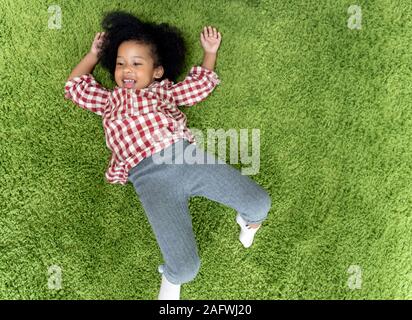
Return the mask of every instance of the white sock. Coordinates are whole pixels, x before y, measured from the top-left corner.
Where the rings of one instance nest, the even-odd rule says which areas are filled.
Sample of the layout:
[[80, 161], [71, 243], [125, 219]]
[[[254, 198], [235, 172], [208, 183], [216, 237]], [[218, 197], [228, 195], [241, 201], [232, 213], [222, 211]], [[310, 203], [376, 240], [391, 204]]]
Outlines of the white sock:
[[158, 300], [179, 300], [180, 298], [180, 291], [181, 285], [176, 285], [168, 281], [164, 275], [163, 273], [162, 275], [162, 279], [161, 286], [158, 298]]
[[236, 217], [236, 221], [239, 225], [241, 228], [239, 239], [242, 244], [246, 248], [250, 247], [252, 245], [255, 233], [257, 232], [260, 227], [260, 226], [256, 228], [251, 228], [243, 218], [242, 218], [239, 213]]

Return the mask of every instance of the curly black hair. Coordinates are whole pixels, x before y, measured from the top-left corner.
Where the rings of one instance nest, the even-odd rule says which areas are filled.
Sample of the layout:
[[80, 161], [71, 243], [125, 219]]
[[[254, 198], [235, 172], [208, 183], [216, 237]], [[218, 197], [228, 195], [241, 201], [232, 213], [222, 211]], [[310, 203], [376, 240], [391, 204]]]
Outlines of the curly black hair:
[[168, 79], [175, 82], [182, 71], [186, 55], [186, 45], [182, 34], [177, 28], [165, 23], [157, 24], [149, 22], [144, 22], [132, 14], [122, 11], [112, 11], [105, 14], [102, 20], [101, 25], [105, 32], [105, 36], [99, 58], [101, 66], [108, 70], [113, 80], [115, 70], [118, 47], [125, 41], [133, 40], [150, 46], [153, 60], [154, 60], [154, 67], [162, 66], [164, 70], [164, 75], [158, 80]]

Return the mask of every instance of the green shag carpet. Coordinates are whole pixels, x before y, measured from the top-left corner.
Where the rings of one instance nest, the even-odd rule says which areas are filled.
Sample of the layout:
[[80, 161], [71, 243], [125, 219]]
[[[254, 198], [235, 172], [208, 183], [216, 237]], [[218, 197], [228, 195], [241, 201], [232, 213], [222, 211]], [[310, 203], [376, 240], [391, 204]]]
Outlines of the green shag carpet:
[[[148, 21], [166, 22], [181, 28], [189, 48], [186, 70], [203, 59], [198, 35], [204, 25], [215, 25], [223, 34], [215, 69], [222, 82], [207, 100], [190, 108], [184, 108], [189, 127], [200, 129], [260, 129], [260, 171], [252, 178], [270, 193], [272, 208], [252, 247], [245, 250], [237, 239], [239, 231], [234, 210], [201, 197], [190, 198], [190, 208], [202, 263], [198, 277], [182, 287], [181, 299], [412, 299], [412, 3], [407, 0], [320, 0], [169, 1], [68, 1], [2, 0], [0, 6], [0, 299], [156, 299], [160, 284], [157, 268], [163, 259], [133, 185], [114, 185], [106, 182], [104, 176], [110, 155], [105, 143], [101, 118], [76, 106], [64, 97], [64, 86], [68, 75], [89, 49], [104, 12], [117, 9], [126, 10]], [[348, 9], [353, 3], [361, 7], [361, 29], [349, 28], [351, 14]], [[114, 86], [106, 71], [97, 65], [93, 75], [106, 87]], [[47, 11], [52, 4], [61, 7], [61, 28], [53, 28], [54, 11]], [[247, 165], [240, 163], [233, 166], [239, 169]]]

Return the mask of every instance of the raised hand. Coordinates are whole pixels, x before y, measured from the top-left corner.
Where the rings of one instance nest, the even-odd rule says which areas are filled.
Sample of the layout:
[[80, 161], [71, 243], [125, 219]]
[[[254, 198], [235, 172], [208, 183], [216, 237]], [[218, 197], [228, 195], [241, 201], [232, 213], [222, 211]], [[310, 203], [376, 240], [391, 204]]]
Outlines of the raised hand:
[[205, 26], [202, 31], [200, 35], [200, 38], [201, 44], [206, 54], [207, 53], [216, 53], [220, 45], [221, 41], [221, 36], [220, 32], [217, 31], [216, 28], [210, 26], [208, 27]]
[[98, 32], [100, 33], [96, 33], [96, 34], [91, 47], [90, 52], [96, 55], [96, 57], [100, 57], [101, 50], [101, 46], [103, 42], [105, 33], [103, 32]]

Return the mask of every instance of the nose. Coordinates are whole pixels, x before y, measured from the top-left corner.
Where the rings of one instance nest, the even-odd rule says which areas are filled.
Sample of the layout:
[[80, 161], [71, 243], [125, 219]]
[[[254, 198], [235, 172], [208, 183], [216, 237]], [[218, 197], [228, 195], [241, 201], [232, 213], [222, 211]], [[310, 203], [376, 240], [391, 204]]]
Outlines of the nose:
[[127, 64], [126, 63], [123, 67], [123, 73], [128, 74], [126, 73], [131, 73], [131, 67]]

